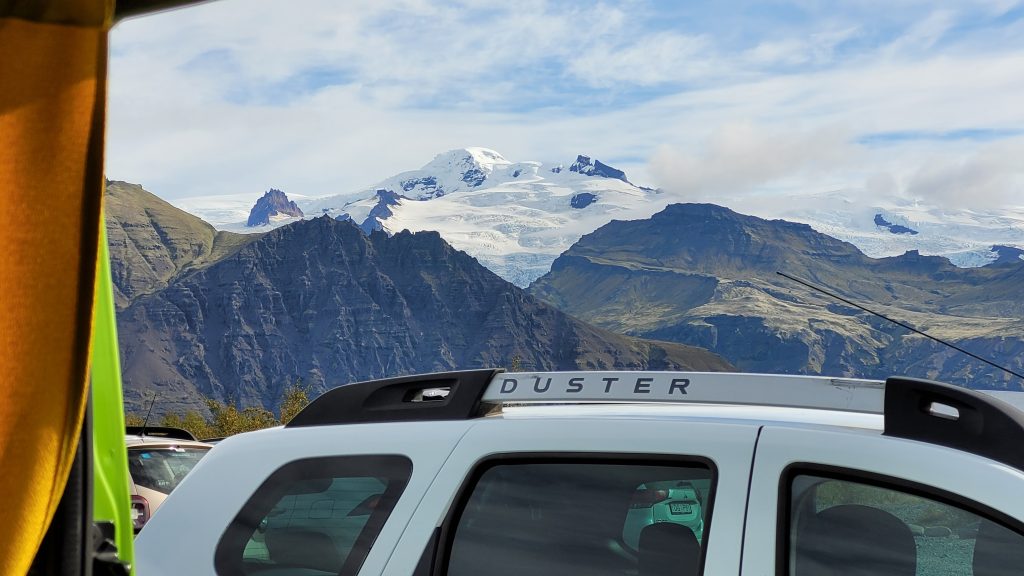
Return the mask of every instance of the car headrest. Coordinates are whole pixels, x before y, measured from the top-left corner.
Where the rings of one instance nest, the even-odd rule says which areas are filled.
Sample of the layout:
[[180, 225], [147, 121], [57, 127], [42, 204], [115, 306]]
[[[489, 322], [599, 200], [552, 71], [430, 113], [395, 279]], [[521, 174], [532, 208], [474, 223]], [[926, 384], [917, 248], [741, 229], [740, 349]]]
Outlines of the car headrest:
[[821, 511], [797, 525], [795, 569], [796, 576], [840, 575], [845, 576], [915, 576], [917, 560], [916, 545], [912, 532], [906, 524], [888, 512], [863, 505], [841, 505]]
[[692, 530], [682, 525], [670, 522], [659, 522], [645, 527], [640, 533], [638, 545], [639, 576], [697, 576], [700, 566], [701, 548]]
[[972, 564], [974, 576], [1000, 576], [1018, 574], [1024, 569], [1024, 537], [1013, 531], [991, 521], [983, 520], [979, 528], [976, 539]]

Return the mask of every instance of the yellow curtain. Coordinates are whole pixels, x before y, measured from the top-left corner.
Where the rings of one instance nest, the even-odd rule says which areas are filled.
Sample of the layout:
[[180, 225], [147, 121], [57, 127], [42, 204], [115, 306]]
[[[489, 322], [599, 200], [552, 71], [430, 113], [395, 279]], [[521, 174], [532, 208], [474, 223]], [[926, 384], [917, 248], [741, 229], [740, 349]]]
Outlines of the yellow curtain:
[[113, 12], [113, 0], [0, 0], [0, 187], [5, 221], [0, 226], [0, 495], [0, 575], [26, 573], [56, 509], [68, 475], [84, 413], [98, 235], [103, 182], [103, 150], [107, 45], [107, 33]]

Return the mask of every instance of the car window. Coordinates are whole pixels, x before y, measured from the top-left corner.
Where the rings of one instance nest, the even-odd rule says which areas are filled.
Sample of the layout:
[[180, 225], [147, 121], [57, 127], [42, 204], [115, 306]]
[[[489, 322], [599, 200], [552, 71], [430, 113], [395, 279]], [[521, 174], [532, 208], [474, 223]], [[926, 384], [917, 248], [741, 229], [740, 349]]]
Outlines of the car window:
[[479, 476], [456, 521], [447, 567], [449, 576], [471, 576], [479, 574], [553, 576], [566, 574], [615, 575], [655, 574], [668, 567], [678, 576], [698, 575], [702, 562], [702, 543], [706, 538], [710, 516], [710, 499], [713, 489], [712, 470], [705, 464], [664, 464], [637, 462], [526, 462], [489, 465]]
[[1018, 574], [1024, 566], [1024, 536], [963, 507], [946, 503], [898, 488], [808, 475], [798, 475], [792, 481], [788, 547], [789, 573], [799, 576], [833, 573], [832, 566], [847, 566], [846, 574], [897, 575], [988, 576]]
[[268, 478], [247, 502], [222, 537], [215, 560], [218, 574], [250, 574], [272, 569], [275, 575], [356, 574], [403, 490], [411, 473], [411, 463], [402, 456], [357, 456], [310, 459], [294, 462], [283, 467]]
[[162, 447], [158, 448], [133, 448], [128, 450], [129, 471], [133, 481], [136, 485], [166, 494], [170, 493], [192, 469], [207, 452], [210, 448], [200, 447]]

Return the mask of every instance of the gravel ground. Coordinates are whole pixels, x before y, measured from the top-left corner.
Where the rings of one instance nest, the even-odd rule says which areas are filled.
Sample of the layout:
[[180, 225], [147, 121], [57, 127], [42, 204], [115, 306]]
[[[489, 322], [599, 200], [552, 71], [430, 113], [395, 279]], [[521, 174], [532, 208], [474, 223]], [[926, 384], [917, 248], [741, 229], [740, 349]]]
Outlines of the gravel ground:
[[914, 535], [917, 548], [917, 576], [973, 576], [972, 562], [978, 523], [978, 517], [922, 498], [908, 498], [901, 502], [872, 502], [868, 504], [891, 513], [909, 526]]
[[918, 550], [918, 557], [917, 576], [972, 576], [971, 566], [975, 539], [960, 539], [954, 536], [942, 538], [919, 536], [915, 538]]

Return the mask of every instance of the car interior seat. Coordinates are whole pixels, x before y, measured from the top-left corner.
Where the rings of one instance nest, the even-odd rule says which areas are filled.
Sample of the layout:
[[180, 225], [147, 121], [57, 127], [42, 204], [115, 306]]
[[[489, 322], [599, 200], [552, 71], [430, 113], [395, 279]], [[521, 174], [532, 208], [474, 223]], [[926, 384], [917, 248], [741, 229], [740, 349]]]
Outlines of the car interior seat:
[[917, 561], [916, 543], [909, 527], [895, 516], [879, 509], [861, 505], [841, 505], [826, 509], [812, 516], [800, 519], [796, 527], [795, 576], [915, 576]]
[[269, 529], [265, 532], [265, 541], [270, 560], [279, 566], [299, 567], [310, 568], [327, 572], [336, 573], [341, 570], [343, 561], [333, 541], [329, 535], [323, 532], [311, 530], [287, 528]]
[[691, 528], [671, 522], [661, 522], [646, 526], [640, 533], [638, 547], [638, 576], [698, 576], [700, 569], [701, 548]]
[[974, 548], [972, 564], [972, 571], [974, 576], [1008, 576], [1012, 574], [1017, 575], [1024, 571], [1024, 537], [994, 522], [983, 520], [978, 531]]
[[566, 483], [557, 488], [547, 485], [542, 532], [552, 548], [535, 576], [617, 576], [630, 573], [636, 569], [636, 559], [619, 547], [630, 499], [637, 484], [631, 480], [624, 486], [621, 481], [610, 479], [604, 482], [593, 478], [587, 483]]
[[532, 559], [544, 552], [544, 541], [531, 517], [531, 509], [527, 503], [514, 498], [510, 502], [467, 513], [462, 519], [455, 535], [447, 573], [453, 576], [475, 576], [481, 574], [497, 576], [518, 576], [524, 572], [524, 566], [532, 567]]

